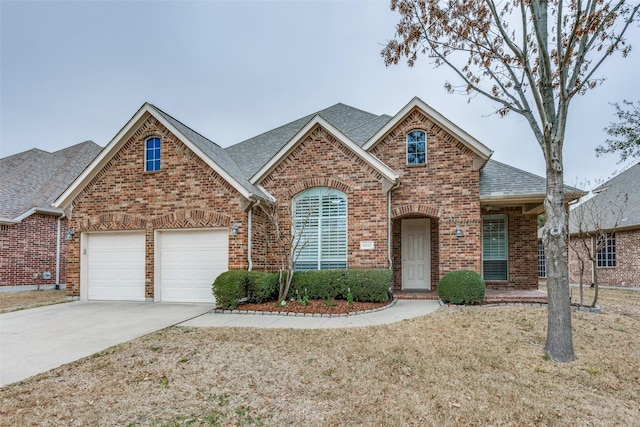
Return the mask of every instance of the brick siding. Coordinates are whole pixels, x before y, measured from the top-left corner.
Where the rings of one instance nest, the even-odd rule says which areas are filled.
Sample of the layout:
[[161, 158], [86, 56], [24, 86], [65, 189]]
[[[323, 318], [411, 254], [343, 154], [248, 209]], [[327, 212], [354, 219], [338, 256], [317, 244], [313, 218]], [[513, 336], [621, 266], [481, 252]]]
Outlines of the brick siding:
[[[45, 285], [56, 285], [56, 261], [58, 216], [36, 213], [26, 218], [18, 224], [0, 225], [0, 286]], [[65, 284], [65, 266], [66, 244], [64, 238], [67, 228], [67, 219], [63, 218], [60, 225], [60, 248], [61, 252], [60, 261], [60, 283]], [[51, 279], [45, 280], [42, 276], [42, 272], [51, 272]], [[34, 279], [34, 273], [38, 273], [38, 277]]]
[[[640, 287], [640, 229], [633, 230], [616, 230], [616, 267], [603, 267], [597, 268], [597, 272], [599, 285], [607, 286], [630, 287]], [[570, 282], [574, 284], [579, 283], [579, 267], [578, 258], [573, 250], [569, 249], [569, 262]], [[583, 284], [592, 284], [592, 267], [583, 250], [579, 251], [585, 260]]]
[[[80, 237], [82, 232], [91, 231], [138, 230], [146, 232], [146, 299], [154, 298], [154, 231], [158, 229], [173, 229], [223, 227], [229, 229], [233, 223], [239, 224], [238, 235], [229, 237], [229, 269], [244, 269], [248, 267], [247, 256], [247, 200], [155, 119], [150, 117], [136, 131], [74, 200], [70, 224], [76, 231], [69, 249], [67, 271], [67, 295], [79, 298], [80, 266]], [[144, 172], [145, 139], [158, 136], [161, 140], [161, 170], [152, 172]]]

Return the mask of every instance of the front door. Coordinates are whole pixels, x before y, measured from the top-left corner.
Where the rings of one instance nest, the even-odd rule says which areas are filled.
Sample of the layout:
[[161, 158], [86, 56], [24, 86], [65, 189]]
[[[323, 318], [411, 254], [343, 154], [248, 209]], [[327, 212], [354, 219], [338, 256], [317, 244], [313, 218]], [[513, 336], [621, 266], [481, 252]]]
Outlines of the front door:
[[402, 232], [402, 290], [408, 290], [415, 289], [426, 290], [430, 290], [430, 221], [427, 217], [417, 219], [406, 219], [401, 222]]

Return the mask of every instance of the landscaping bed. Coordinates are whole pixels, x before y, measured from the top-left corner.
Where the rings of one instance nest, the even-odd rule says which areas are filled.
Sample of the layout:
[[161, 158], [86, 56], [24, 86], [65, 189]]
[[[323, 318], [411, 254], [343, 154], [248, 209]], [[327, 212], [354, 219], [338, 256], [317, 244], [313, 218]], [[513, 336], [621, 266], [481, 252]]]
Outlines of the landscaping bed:
[[381, 302], [362, 302], [354, 301], [351, 306], [346, 300], [334, 300], [328, 303], [322, 300], [309, 300], [308, 305], [303, 305], [296, 302], [288, 302], [286, 305], [282, 306], [273, 301], [261, 303], [248, 303], [240, 304], [235, 310], [240, 311], [273, 312], [282, 313], [292, 313], [310, 315], [316, 314], [325, 315], [344, 315], [384, 308], [391, 303], [391, 301]]

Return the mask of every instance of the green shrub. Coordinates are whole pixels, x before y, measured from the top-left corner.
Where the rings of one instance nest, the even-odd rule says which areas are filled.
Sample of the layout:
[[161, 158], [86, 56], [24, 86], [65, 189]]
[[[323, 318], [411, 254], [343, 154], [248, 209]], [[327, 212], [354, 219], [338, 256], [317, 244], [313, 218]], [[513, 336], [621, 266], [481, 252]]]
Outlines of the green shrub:
[[250, 303], [251, 302], [259, 303], [276, 299], [278, 295], [278, 273], [260, 272], [249, 272], [247, 275], [247, 292]]
[[216, 301], [217, 306], [225, 309], [232, 310], [236, 308], [239, 303], [239, 300], [247, 295], [247, 281], [248, 272], [243, 270], [230, 270], [219, 275], [215, 280], [212, 286], [212, 291]]
[[353, 269], [351, 270], [325, 270], [299, 271], [294, 273], [289, 296], [294, 298], [298, 295], [306, 295], [310, 298], [327, 300], [334, 299], [347, 299], [349, 292], [354, 301], [373, 302], [382, 302], [389, 299], [389, 291], [392, 280], [392, 271], [387, 269]]
[[484, 300], [485, 295], [485, 284], [481, 277], [477, 272], [469, 270], [458, 270], [446, 274], [440, 281], [438, 285], [438, 295], [443, 302], [457, 304], [468, 304]]
[[244, 270], [230, 270], [217, 277], [212, 286], [212, 290], [215, 297], [217, 306], [226, 309], [232, 310], [237, 307], [241, 299], [247, 298], [247, 301], [259, 303], [266, 301], [277, 299], [278, 273], [260, 272], [251, 272]]

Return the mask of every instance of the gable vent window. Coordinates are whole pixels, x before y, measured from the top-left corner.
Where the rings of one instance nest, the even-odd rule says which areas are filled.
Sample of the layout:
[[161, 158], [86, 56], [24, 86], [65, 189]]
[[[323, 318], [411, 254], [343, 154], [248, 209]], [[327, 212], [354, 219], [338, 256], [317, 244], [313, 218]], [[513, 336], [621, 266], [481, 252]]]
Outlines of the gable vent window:
[[415, 165], [426, 164], [426, 134], [424, 131], [416, 130], [408, 133], [406, 138], [407, 142], [407, 165]]
[[145, 150], [145, 171], [156, 171], [160, 170], [160, 156], [161, 152], [160, 145], [160, 138], [151, 138], [146, 141]]
[[347, 198], [345, 194], [339, 191], [327, 188], [315, 188], [302, 192], [293, 199], [293, 212], [295, 240], [297, 244], [294, 269], [299, 270], [343, 269], [347, 268]]
[[482, 256], [483, 278], [487, 281], [506, 281], [508, 278], [507, 223], [507, 215], [488, 215], [483, 217], [482, 222]]

